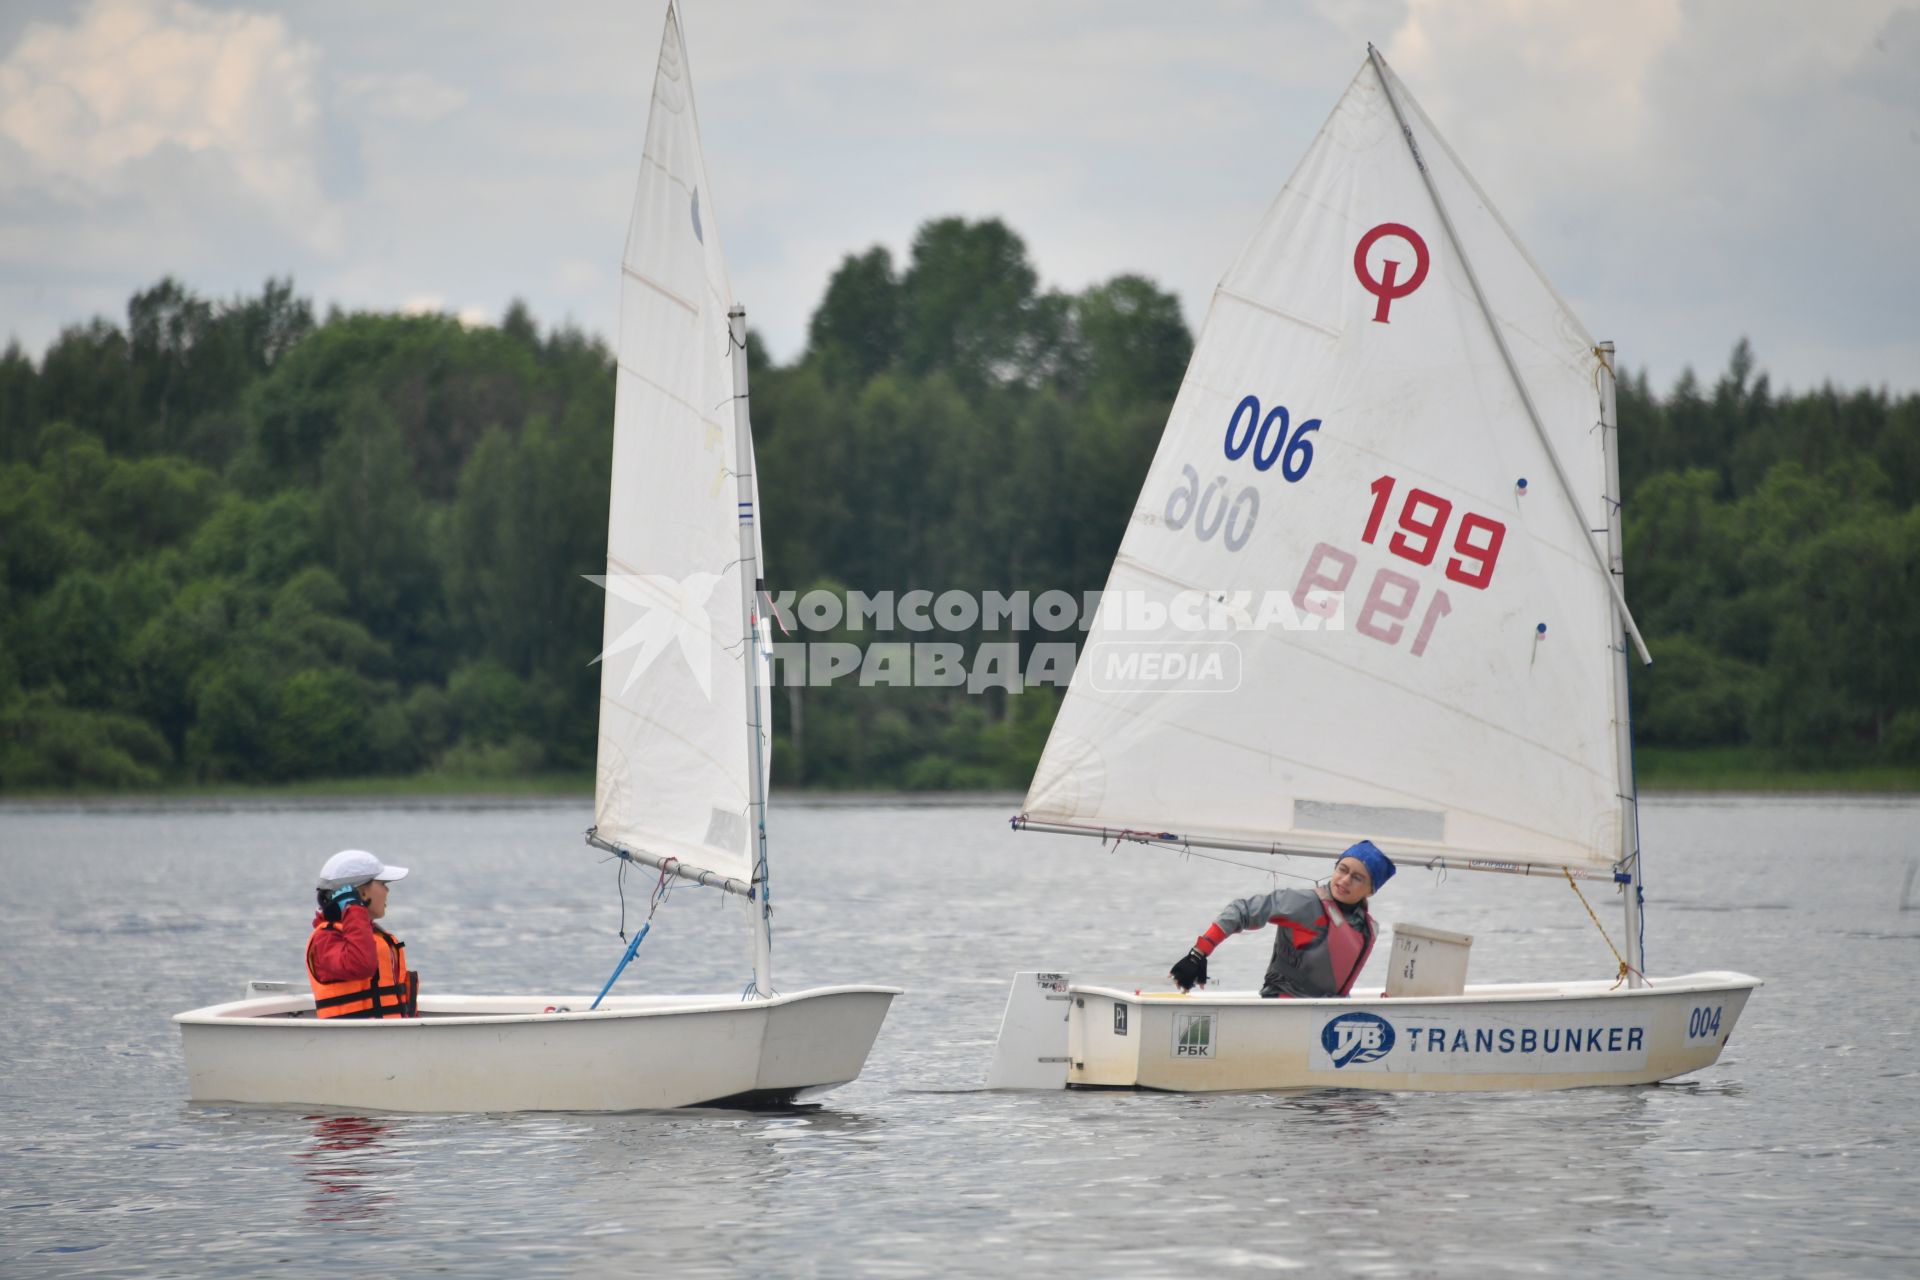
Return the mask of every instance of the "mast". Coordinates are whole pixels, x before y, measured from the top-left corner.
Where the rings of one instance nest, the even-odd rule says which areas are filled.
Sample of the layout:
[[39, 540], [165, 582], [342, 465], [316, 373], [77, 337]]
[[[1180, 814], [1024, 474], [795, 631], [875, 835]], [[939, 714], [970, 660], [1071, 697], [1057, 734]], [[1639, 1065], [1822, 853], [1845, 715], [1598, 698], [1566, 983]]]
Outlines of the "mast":
[[755, 860], [752, 876], [754, 991], [760, 999], [773, 995], [770, 920], [771, 915], [765, 818], [766, 807], [758, 616], [758, 598], [763, 586], [757, 555], [758, 542], [754, 504], [755, 486], [748, 389], [747, 333], [744, 307], [736, 304], [728, 312], [734, 395], [736, 482], [739, 509], [740, 581], [747, 724], [750, 738], [749, 812]]
[[[1621, 865], [1623, 869], [1625, 928], [1629, 987], [1643, 986], [1644, 959], [1641, 903], [1642, 887], [1637, 815], [1637, 787], [1633, 769], [1629, 691], [1626, 624], [1616, 627], [1609, 641], [1618, 653], [1611, 666], [1618, 773], [1621, 784]], [[1608, 566], [1617, 599], [1624, 599], [1623, 522], [1619, 460], [1614, 343], [1606, 340], [1594, 348], [1604, 374], [1599, 380], [1599, 404], [1607, 488], [1606, 498]]]

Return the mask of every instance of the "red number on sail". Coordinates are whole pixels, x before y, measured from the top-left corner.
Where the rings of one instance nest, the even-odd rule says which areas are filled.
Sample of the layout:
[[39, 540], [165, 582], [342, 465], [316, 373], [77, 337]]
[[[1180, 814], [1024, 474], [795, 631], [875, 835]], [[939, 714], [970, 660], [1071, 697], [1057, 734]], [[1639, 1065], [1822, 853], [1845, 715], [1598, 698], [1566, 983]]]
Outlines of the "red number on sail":
[[[1398, 529], [1389, 540], [1389, 548], [1394, 554], [1421, 566], [1432, 565], [1453, 511], [1452, 501], [1416, 487], [1410, 490], [1398, 516]], [[1465, 513], [1457, 529], [1445, 571], [1447, 578], [1477, 589], [1487, 588], [1506, 532], [1504, 524], [1478, 513]], [[1362, 535], [1362, 542], [1374, 543], [1397, 481], [1391, 476], [1381, 476], [1368, 487], [1373, 499]]]
[[[1452, 545], [1456, 555], [1449, 558], [1445, 573], [1449, 579], [1477, 589], [1484, 589], [1490, 581], [1505, 534], [1505, 525], [1473, 512], [1463, 518]], [[1470, 570], [1466, 565], [1470, 559], [1477, 567]], [[1478, 544], [1474, 535], [1480, 535]]]
[[[1447, 500], [1415, 487], [1410, 490], [1399, 517], [1400, 532], [1396, 532], [1389, 543], [1390, 551], [1421, 566], [1431, 565], [1439, 545], [1441, 535], [1452, 511], [1452, 504]], [[1406, 536], [1411, 532], [1421, 540], [1418, 546]], [[1431, 508], [1432, 514], [1423, 518], [1422, 507]]]

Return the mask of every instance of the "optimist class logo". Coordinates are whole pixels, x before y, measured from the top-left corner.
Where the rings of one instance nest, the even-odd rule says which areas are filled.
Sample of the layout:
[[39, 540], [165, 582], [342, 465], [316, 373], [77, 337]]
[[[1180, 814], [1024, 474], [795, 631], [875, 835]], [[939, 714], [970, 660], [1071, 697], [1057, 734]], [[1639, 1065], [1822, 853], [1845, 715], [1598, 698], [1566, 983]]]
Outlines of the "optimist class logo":
[[[1430, 266], [1429, 250], [1419, 234], [1403, 224], [1383, 223], [1366, 232], [1355, 247], [1354, 269], [1362, 288], [1379, 299], [1373, 318], [1377, 323], [1389, 323], [1389, 308], [1393, 301], [1411, 294], [1424, 282]], [[1395, 237], [1407, 243], [1414, 252], [1414, 270], [1407, 280], [1398, 283], [1399, 259], [1383, 258], [1381, 275], [1377, 278], [1368, 273], [1367, 253], [1377, 242], [1386, 237]]]

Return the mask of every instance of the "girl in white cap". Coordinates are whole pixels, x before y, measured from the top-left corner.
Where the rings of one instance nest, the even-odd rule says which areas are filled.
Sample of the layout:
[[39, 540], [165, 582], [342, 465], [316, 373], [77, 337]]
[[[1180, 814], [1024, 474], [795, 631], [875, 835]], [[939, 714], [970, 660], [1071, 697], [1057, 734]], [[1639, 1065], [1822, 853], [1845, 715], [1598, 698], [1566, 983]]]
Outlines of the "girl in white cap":
[[407, 868], [386, 865], [375, 855], [363, 850], [346, 850], [333, 855], [322, 868], [317, 889], [319, 907], [307, 948], [307, 967], [318, 1017], [384, 1018], [416, 1016], [418, 975], [408, 970], [403, 943], [373, 923], [385, 915], [391, 882], [407, 876]]

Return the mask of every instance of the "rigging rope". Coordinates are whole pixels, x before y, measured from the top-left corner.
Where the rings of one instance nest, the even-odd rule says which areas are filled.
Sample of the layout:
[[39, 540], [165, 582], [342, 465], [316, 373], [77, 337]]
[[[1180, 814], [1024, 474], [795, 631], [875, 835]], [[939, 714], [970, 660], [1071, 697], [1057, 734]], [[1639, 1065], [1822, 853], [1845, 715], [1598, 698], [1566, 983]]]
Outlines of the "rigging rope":
[[[621, 959], [588, 1010], [597, 1010], [614, 984], [634, 957], [639, 946], [650, 930], [653, 916], [669, 895], [674, 881], [669, 870], [678, 859], [670, 857], [663, 860], [659, 868], [658, 877], [650, 898], [650, 905], [647, 917], [628, 945]], [[624, 879], [628, 862], [622, 859], [616, 881], [620, 891], [621, 911], [620, 937], [625, 940], [625, 918]]]
[[1643, 973], [1629, 965], [1612, 942], [1610, 937], [1568, 868], [1563, 867], [1568, 882], [1611, 951], [1618, 965], [1617, 976], [1612, 988], [1616, 989], [1631, 975], [1637, 976], [1648, 985], [1653, 985]]

